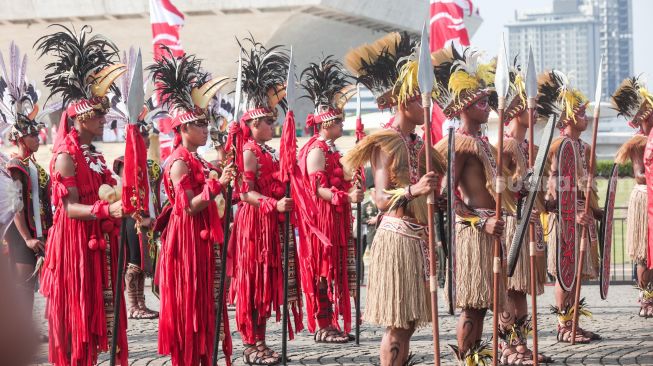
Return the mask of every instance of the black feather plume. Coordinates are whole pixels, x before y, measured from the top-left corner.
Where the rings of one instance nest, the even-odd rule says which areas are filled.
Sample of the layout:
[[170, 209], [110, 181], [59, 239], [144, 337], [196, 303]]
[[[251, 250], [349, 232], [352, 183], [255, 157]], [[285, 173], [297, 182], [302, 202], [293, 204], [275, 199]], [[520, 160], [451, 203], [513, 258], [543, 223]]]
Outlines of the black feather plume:
[[537, 110], [538, 114], [546, 118], [554, 114], [559, 115], [561, 111], [558, 100], [560, 89], [564, 84], [563, 80], [553, 71], [549, 71], [542, 74], [538, 77], [538, 94], [537, 99], [538, 103]]
[[[51, 95], [61, 94], [64, 106], [69, 102], [84, 98], [89, 100], [92, 96], [90, 88], [92, 81], [88, 77], [102, 69], [113, 64], [118, 54], [118, 49], [109, 39], [100, 34], [90, 35], [93, 29], [87, 25], [83, 26], [77, 34], [74, 29], [72, 29], [60, 24], [54, 24], [49, 27], [55, 27], [61, 29], [53, 33], [39, 38], [34, 45], [39, 58], [45, 55], [55, 56], [55, 61], [47, 64], [45, 68], [47, 73], [44, 79], [44, 83], [51, 91]], [[114, 85], [111, 90], [116, 90]]]
[[635, 116], [644, 100], [639, 91], [639, 89], [643, 86], [637, 77], [633, 77], [625, 79], [611, 97], [613, 109], [617, 110], [619, 115], [627, 118], [631, 118]]
[[201, 71], [201, 60], [194, 55], [190, 55], [186, 54], [180, 57], [174, 57], [172, 51], [165, 45], [160, 46], [168, 56], [162, 57], [153, 64], [145, 69], [150, 72], [150, 76], [161, 99], [162, 104], [169, 108], [180, 108], [189, 111], [195, 108], [191, 95], [192, 89], [200, 86], [209, 79], [206, 72]]
[[302, 88], [308, 93], [302, 97], [307, 98], [311, 100], [316, 108], [321, 105], [326, 105], [336, 109], [335, 101], [335, 97], [342, 89], [351, 84], [349, 76], [344, 72], [342, 64], [338, 61], [333, 59], [332, 54], [324, 58], [320, 63], [310, 63], [308, 67], [303, 70], [300, 77]]
[[[277, 45], [267, 48], [262, 44], [254, 40], [253, 36], [250, 33], [250, 37], [244, 39], [242, 43], [239, 39], [237, 41], [240, 47], [243, 61], [242, 68], [242, 91], [244, 94], [247, 109], [251, 109], [265, 107], [269, 107], [268, 91], [275, 90], [279, 86], [285, 85], [287, 77], [290, 58], [287, 52], [281, 45]], [[285, 112], [287, 106], [285, 98], [278, 103]], [[244, 42], [250, 48], [245, 48], [243, 44]]]

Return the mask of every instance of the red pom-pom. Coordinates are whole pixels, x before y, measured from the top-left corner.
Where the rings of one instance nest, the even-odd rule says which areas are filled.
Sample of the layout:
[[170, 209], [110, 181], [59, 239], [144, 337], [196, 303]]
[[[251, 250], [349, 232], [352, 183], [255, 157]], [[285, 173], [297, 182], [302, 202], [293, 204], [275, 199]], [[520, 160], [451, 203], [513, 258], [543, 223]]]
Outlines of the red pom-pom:
[[105, 251], [107, 247], [107, 244], [106, 240], [102, 239], [101, 238], [98, 242], [99, 249], [103, 251]]
[[336, 187], [340, 187], [341, 183], [342, 183], [342, 179], [338, 177], [335, 176], [331, 176], [333, 177], [330, 177], [329, 181], [331, 185], [331, 186]]
[[89, 240], [88, 245], [89, 249], [93, 251], [97, 250], [99, 245], [98, 241], [94, 236]]
[[284, 223], [285, 221], [285, 213], [279, 213], [278, 218], [279, 223]]
[[335, 176], [342, 177], [344, 176], [343, 171], [343, 169], [339, 167], [338, 167], [333, 170], [333, 173]]
[[114, 228], [114, 224], [112, 220], [102, 220], [101, 225], [101, 229], [103, 233], [107, 233], [111, 232]]
[[208, 240], [209, 238], [209, 231], [205, 229], [204, 229], [200, 231], [200, 236], [202, 240]]
[[274, 192], [276, 197], [283, 197], [285, 194], [285, 188], [282, 186], [280, 185], [278, 185], [274, 187]]

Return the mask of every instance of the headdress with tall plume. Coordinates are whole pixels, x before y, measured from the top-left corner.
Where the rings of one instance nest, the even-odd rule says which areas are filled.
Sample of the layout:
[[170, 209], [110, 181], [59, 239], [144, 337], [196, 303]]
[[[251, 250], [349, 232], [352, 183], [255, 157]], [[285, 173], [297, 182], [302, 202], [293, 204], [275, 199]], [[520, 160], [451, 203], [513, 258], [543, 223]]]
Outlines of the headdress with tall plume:
[[201, 60], [194, 55], [186, 54], [180, 57], [174, 57], [172, 51], [166, 46], [161, 46], [164, 51], [164, 55], [152, 65], [148, 66], [146, 70], [150, 71], [152, 80], [155, 84], [163, 105], [167, 107], [172, 118], [171, 128], [177, 128], [183, 124], [207, 120], [206, 109], [211, 99], [227, 82], [229, 78], [223, 77], [211, 79], [209, 74], [201, 70]]
[[541, 115], [550, 115], [554, 113], [559, 113], [560, 117], [557, 123], [558, 128], [562, 129], [571, 122], [576, 123], [577, 116], [584, 114], [588, 101], [587, 97], [579, 90], [571, 87], [569, 80], [566, 75], [557, 70], [552, 70], [541, 74], [538, 78], [538, 113]]
[[632, 77], [624, 80], [618, 88], [613, 94], [611, 98], [613, 108], [617, 111], [619, 115], [630, 119], [629, 124], [634, 128], [638, 128], [643, 120], [648, 119], [653, 111], [653, 97], [647, 89], [640, 77]]
[[494, 63], [483, 63], [480, 59], [482, 55], [480, 51], [467, 47], [462, 54], [456, 50], [454, 46], [450, 45], [432, 54], [432, 58], [435, 69], [435, 76], [437, 83], [435, 100], [448, 118], [455, 118], [464, 110], [483, 97], [490, 95], [490, 86], [494, 80]]
[[[288, 53], [280, 44], [267, 48], [262, 43], [256, 42], [250, 34], [250, 37], [238, 42], [242, 56], [242, 90], [244, 97], [246, 111], [241, 118], [244, 122], [260, 118], [272, 117], [276, 119], [278, 113], [277, 106], [279, 106], [285, 111], [286, 107], [285, 94], [285, 84], [288, 73], [289, 57]], [[250, 48], [245, 48], [246, 44]]]
[[357, 82], [361, 83], [372, 92], [375, 97], [379, 109], [386, 109], [394, 107], [401, 103], [405, 103], [411, 100], [416, 100], [421, 97], [417, 88], [400, 87], [405, 84], [403, 80], [407, 79], [416, 86], [416, 75], [417, 63], [407, 69], [403, 69], [404, 64], [410, 60], [409, 56], [415, 52], [416, 41], [410, 39], [409, 33], [401, 33], [393, 32], [370, 44], [365, 44], [349, 51], [345, 56], [345, 66], [356, 78]]
[[106, 114], [110, 107], [110, 103], [106, 93], [113, 87], [113, 82], [126, 71], [125, 65], [113, 63], [117, 56], [118, 49], [110, 40], [100, 34], [90, 35], [92, 31], [90, 26], [84, 25], [78, 33], [62, 25], [54, 24], [60, 30], [40, 38], [35, 43], [39, 57], [46, 55], [54, 56], [56, 60], [46, 65], [46, 75], [43, 82], [51, 91], [51, 95], [60, 95], [68, 117], [80, 120], [93, 117], [95, 114], [102, 115]]
[[303, 70], [301, 74], [301, 85], [306, 93], [303, 97], [311, 100], [314, 106], [314, 113], [308, 115], [306, 123], [307, 127], [313, 127], [319, 125], [326, 127], [337, 120], [341, 120], [344, 118], [343, 109], [349, 98], [355, 93], [356, 89], [352, 84], [349, 76], [344, 71], [341, 63], [330, 56], [326, 56], [323, 60], [318, 63], [310, 63], [308, 67]]
[[27, 56], [25, 55], [21, 58], [20, 51], [14, 42], [11, 42], [9, 56], [9, 69], [7, 69], [3, 55], [0, 52], [0, 64], [2, 73], [0, 80], [0, 124], [5, 125], [0, 127], [0, 132], [7, 127], [11, 127], [10, 136], [11, 141], [15, 141], [24, 136], [36, 133], [44, 126], [36, 121], [39, 110], [38, 101], [40, 94], [36, 88], [34, 82], [29, 82], [26, 75], [27, 63]]

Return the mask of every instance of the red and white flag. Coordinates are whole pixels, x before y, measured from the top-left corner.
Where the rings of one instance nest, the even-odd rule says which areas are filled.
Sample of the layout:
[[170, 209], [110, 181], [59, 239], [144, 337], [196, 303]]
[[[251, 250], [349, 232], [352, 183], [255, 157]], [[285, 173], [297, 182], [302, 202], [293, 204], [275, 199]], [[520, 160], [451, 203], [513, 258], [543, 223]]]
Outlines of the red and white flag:
[[[430, 0], [430, 48], [432, 52], [436, 51], [442, 48], [447, 44], [453, 41], [456, 46], [469, 46], [470, 44], [468, 31], [465, 25], [465, 20], [472, 18], [480, 18], [478, 8], [475, 8], [471, 0]], [[440, 140], [443, 135], [443, 124], [446, 119], [440, 107], [434, 104], [432, 112], [433, 133], [432, 138], [434, 143]]]
[[[184, 25], [184, 16], [171, 2], [171, 0], [149, 0], [150, 8], [150, 15], [153, 39], [153, 51], [154, 59], [157, 60], [163, 56], [163, 51], [159, 45], [165, 45], [170, 49], [175, 57], [183, 56], [185, 53], [181, 44], [179, 33], [180, 28]], [[160, 149], [161, 161], [165, 161], [172, 151], [173, 147], [173, 134], [170, 126], [171, 122], [171, 117], [163, 117], [158, 120], [159, 129]], [[160, 104], [158, 95], [153, 98], [155, 106]]]

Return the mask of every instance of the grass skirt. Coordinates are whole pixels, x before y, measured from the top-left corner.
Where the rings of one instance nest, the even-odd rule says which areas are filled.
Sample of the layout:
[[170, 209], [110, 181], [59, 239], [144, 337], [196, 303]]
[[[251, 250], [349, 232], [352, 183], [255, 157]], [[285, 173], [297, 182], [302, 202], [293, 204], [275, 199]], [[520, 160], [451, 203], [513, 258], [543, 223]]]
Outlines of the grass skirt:
[[426, 261], [424, 249], [426, 231], [424, 226], [413, 224], [398, 218], [384, 216], [375, 236], [370, 251], [370, 269], [364, 318], [368, 322], [389, 327], [409, 329], [413, 326], [419, 327], [431, 322], [431, 312], [430, 295], [425, 273], [425, 265]]
[[[550, 214], [548, 228], [550, 231], [548, 236], [548, 240], [547, 269], [550, 274], [557, 277], [556, 259], [557, 243], [557, 218], [555, 214]], [[584, 280], [588, 279], [592, 280], [598, 278], [599, 259], [598, 256], [598, 245], [594, 245], [590, 243], [585, 255], [583, 265], [583, 272], [582, 276]], [[577, 238], [580, 246], [580, 242], [582, 235], [582, 226], [578, 225]]]
[[[530, 262], [529, 235], [527, 230], [521, 246], [519, 255], [514, 272], [512, 277], [508, 277], [507, 284], [507, 289], [531, 294], [530, 277]], [[537, 296], [543, 294], [544, 290], [544, 283], [546, 279], [546, 258], [542, 255], [537, 255], [535, 265], [537, 274], [536, 287]], [[506, 245], [508, 248], [506, 253], [508, 253], [512, 245], [512, 241], [518, 225], [518, 221], [515, 216], [506, 215]]]
[[627, 227], [626, 242], [628, 246], [628, 253], [633, 262], [640, 264], [645, 264], [647, 260], [647, 244], [648, 236], [647, 232], [648, 228], [647, 199], [646, 185], [637, 185], [633, 190], [630, 197], [627, 214]]
[[[456, 226], [456, 307], [463, 309], [491, 309], [493, 305], [493, 250], [495, 238], [483, 231], [466, 224], [458, 222]], [[503, 306], [505, 298], [505, 280], [500, 280], [499, 285], [499, 307]], [[502, 273], [501, 278], [506, 278]]]

